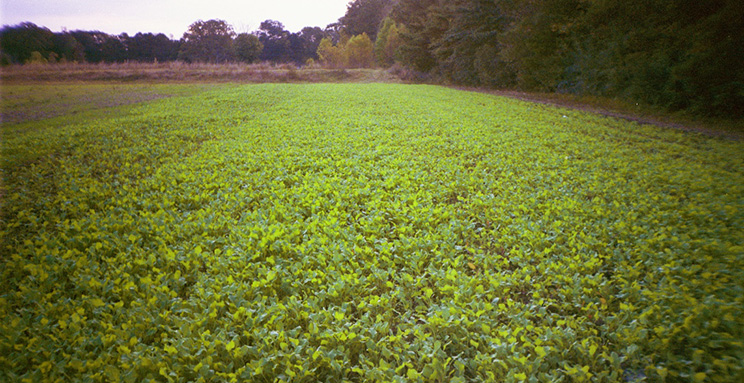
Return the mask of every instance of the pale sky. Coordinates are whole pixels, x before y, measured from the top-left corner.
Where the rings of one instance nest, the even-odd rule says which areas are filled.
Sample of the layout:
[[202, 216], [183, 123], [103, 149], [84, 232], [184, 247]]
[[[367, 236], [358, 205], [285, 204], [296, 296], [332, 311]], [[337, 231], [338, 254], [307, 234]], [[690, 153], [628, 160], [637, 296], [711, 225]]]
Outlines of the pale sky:
[[21, 22], [28, 21], [56, 32], [63, 30], [96, 30], [116, 35], [125, 32], [132, 35], [138, 32], [164, 33], [176, 39], [180, 38], [187, 29], [189, 25], [198, 20], [221, 19], [231, 24], [238, 33], [255, 31], [262, 21], [269, 19], [276, 20], [284, 24], [289, 31], [296, 32], [307, 26], [317, 26], [323, 28], [336, 21], [345, 14], [348, 0], [136, 0], [0, 0], [0, 24], [5, 25], [15, 25]]

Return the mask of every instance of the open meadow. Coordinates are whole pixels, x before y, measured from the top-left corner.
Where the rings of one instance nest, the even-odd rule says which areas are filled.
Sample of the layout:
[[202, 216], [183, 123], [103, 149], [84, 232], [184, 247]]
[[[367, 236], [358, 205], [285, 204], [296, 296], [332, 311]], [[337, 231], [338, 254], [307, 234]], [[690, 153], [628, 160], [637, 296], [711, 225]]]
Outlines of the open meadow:
[[0, 256], [0, 381], [163, 382], [344, 382], [620, 382], [631, 381], [744, 382], [744, 141], [630, 122], [569, 109], [429, 85], [385, 84], [39, 84], [2, 86]]

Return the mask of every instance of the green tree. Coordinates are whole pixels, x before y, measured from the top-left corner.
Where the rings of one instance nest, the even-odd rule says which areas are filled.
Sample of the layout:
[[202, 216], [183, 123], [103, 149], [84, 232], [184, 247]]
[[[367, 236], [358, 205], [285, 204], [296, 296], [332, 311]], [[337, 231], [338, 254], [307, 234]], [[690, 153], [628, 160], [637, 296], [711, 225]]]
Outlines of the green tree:
[[258, 61], [264, 46], [254, 34], [242, 33], [235, 38], [234, 45], [235, 53], [238, 59], [243, 62], [250, 63]]
[[403, 63], [418, 71], [425, 72], [431, 71], [437, 67], [438, 62], [431, 49], [432, 44], [440, 39], [448, 28], [449, 16], [446, 11], [448, 1], [440, 0], [400, 0], [394, 8], [391, 15], [395, 21], [405, 26], [400, 35], [402, 43], [400, 47], [400, 58]]
[[374, 66], [375, 61], [374, 50], [374, 46], [370, 38], [366, 33], [361, 33], [363, 34], [352, 37], [345, 46], [345, 54], [347, 58], [348, 67], [353, 68], [370, 68]]
[[291, 55], [290, 48], [290, 32], [286, 30], [284, 25], [280, 22], [275, 20], [266, 20], [261, 23], [257, 33], [260, 41], [264, 46], [261, 56], [261, 60], [276, 62], [285, 62], [289, 61]]
[[101, 44], [101, 49], [102, 61], [109, 62], [124, 62], [127, 58], [127, 48], [123, 39], [119, 36], [108, 35]]
[[[705, 2], [664, 0], [399, 0], [390, 16], [398, 23], [401, 44], [399, 54], [401, 63], [418, 71], [435, 75], [454, 83], [609, 96], [660, 106], [674, 110], [685, 109], [699, 114], [744, 116], [744, 32], [744, 7], [739, 0], [713, 0]], [[383, 23], [376, 46], [376, 54], [381, 64], [390, 58], [380, 59], [389, 24]]]
[[170, 39], [162, 33], [156, 35], [151, 33], [137, 33], [135, 36], [126, 38], [128, 60], [144, 62], [150, 62], [157, 61], [161, 62], [170, 61], [177, 59], [180, 48], [179, 42]]
[[52, 50], [60, 57], [60, 61], [79, 62], [85, 61], [84, 48], [71, 34], [64, 32], [62, 33], [55, 33], [53, 39], [53, 46]]
[[446, 11], [450, 16], [447, 28], [440, 38], [431, 43], [431, 50], [438, 63], [437, 68], [438, 72], [448, 80], [456, 83], [475, 86], [482, 85], [503, 87], [513, 85], [513, 76], [507, 63], [501, 59], [499, 37], [513, 21], [505, 11], [502, 6], [503, 1], [483, 0], [458, 0], [450, 3]]
[[685, 54], [680, 56], [679, 62], [672, 67], [670, 83], [664, 89], [670, 96], [671, 106], [676, 109], [690, 109], [697, 113], [706, 115], [744, 117], [744, 49], [744, 3], [730, 0], [708, 3], [695, 3], [689, 6], [675, 4], [674, 13], [681, 28], [679, 32], [680, 40], [684, 43]]
[[570, 66], [571, 57], [574, 50], [573, 43], [577, 33], [575, 21], [581, 16], [587, 3], [581, 0], [521, 0], [512, 2], [503, 2], [505, 10], [513, 21], [509, 27], [499, 38], [501, 56], [514, 70], [518, 84], [521, 88], [545, 91], [568, 90], [572, 87], [570, 79], [563, 78], [566, 68]]
[[0, 29], [0, 49], [10, 62], [15, 63], [24, 63], [29, 60], [34, 52], [40, 53], [43, 56], [48, 55], [49, 51], [53, 49], [53, 43], [54, 35], [48, 28], [39, 27], [35, 24], [26, 22], [15, 26], [6, 26]]
[[[336, 68], [344, 67], [346, 64], [346, 60], [345, 53], [342, 46], [334, 45], [330, 38], [323, 38], [320, 42], [317, 51], [318, 56], [321, 64], [327, 67]], [[340, 41], [339, 44], [343, 44]]]
[[393, 19], [388, 17], [383, 22], [374, 45], [374, 51], [377, 62], [380, 66], [388, 67], [394, 64], [394, 62], [398, 60], [400, 47], [402, 43], [399, 28], [397, 24]]
[[90, 31], [76, 30], [68, 33], [83, 47], [84, 61], [92, 63], [96, 63], [108, 61], [104, 47], [108, 41], [117, 38], [100, 31]]
[[294, 34], [296, 43], [293, 47], [292, 58], [295, 63], [303, 63], [310, 59], [314, 61], [318, 59], [317, 52], [320, 43], [326, 36], [325, 31], [319, 27], [305, 27], [299, 32]]
[[40, 65], [47, 64], [48, 60], [47, 59], [43, 57], [41, 53], [37, 51], [33, 51], [29, 59], [25, 62], [25, 64], [32, 65]]
[[347, 6], [347, 10], [344, 16], [339, 19], [339, 22], [348, 35], [352, 36], [364, 34], [366, 33], [371, 40], [376, 40], [378, 32], [383, 20], [390, 14], [395, 2], [394, 0], [353, 0]]
[[697, 3], [666, 0], [595, 1], [576, 19], [572, 59], [566, 69], [574, 85], [572, 92], [618, 97], [632, 101], [662, 106], [671, 109], [688, 109], [700, 114], [744, 115], [744, 70], [740, 64], [744, 59], [744, 39], [738, 31], [744, 29], [744, 9], [740, 2], [728, 0]]
[[190, 25], [188, 29], [184, 34], [182, 38], [183, 43], [179, 54], [179, 58], [191, 62], [202, 62], [219, 63], [233, 60], [234, 56], [232, 44], [235, 33], [232, 27], [223, 20], [218, 20], [214, 19], [206, 21], [199, 20]]

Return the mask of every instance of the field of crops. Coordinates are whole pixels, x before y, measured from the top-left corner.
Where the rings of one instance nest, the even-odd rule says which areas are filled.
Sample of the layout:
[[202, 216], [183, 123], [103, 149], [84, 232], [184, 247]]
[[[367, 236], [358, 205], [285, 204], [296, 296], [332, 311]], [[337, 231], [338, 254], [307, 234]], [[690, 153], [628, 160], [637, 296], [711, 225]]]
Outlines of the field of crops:
[[101, 105], [66, 107], [92, 86], [44, 85], [60, 96], [35, 104], [30, 98], [39, 88], [20, 86], [4, 87], [3, 109], [54, 110], [51, 114], [19, 114], [2, 125], [2, 163], [0, 257], [0, 381], [117, 381], [470, 382], [595, 382], [654, 381], [729, 382], [744, 381], [744, 143], [661, 128], [493, 96], [430, 86], [391, 84], [288, 84], [254, 85], [120, 87], [134, 101]]

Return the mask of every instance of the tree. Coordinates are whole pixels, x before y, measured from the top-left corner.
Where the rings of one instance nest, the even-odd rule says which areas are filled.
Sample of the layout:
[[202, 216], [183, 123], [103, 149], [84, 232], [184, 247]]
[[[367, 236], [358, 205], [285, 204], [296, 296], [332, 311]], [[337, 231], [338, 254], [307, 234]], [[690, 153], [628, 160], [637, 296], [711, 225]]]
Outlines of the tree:
[[300, 60], [295, 60], [303, 63], [309, 59], [317, 60], [318, 58], [317, 51], [320, 43], [326, 36], [326, 32], [322, 29], [318, 27], [305, 27], [298, 33], [299, 37], [302, 42], [302, 50]]
[[288, 45], [286, 58], [286, 62], [292, 62], [297, 65], [301, 65], [306, 60], [305, 53], [307, 42], [303, 38], [300, 33], [291, 33], [288, 37]]
[[180, 43], [170, 39], [162, 33], [156, 35], [151, 33], [138, 33], [130, 38], [126, 39], [128, 47], [128, 59], [141, 62], [152, 62], [156, 61], [161, 62], [176, 60], [179, 54]]
[[382, 22], [390, 13], [394, 5], [395, 1], [391, 0], [354, 0], [347, 5], [347, 10], [344, 16], [339, 19], [339, 22], [343, 27], [347, 34], [352, 36], [359, 35], [366, 33], [371, 40], [375, 40]]
[[352, 37], [345, 46], [345, 55], [347, 58], [347, 66], [351, 68], [370, 68], [374, 66], [375, 60], [373, 43], [366, 33], [361, 33], [363, 34]]
[[[177, 59], [180, 42], [171, 40], [163, 34], [139, 33], [133, 37], [123, 34], [116, 36], [97, 31], [87, 31], [77, 30], [70, 32], [53, 33], [47, 29], [38, 27], [30, 23], [24, 23], [14, 27], [6, 27], [0, 30], [0, 45], [3, 49], [2, 58], [6, 63], [23, 63], [29, 60], [33, 52], [37, 52], [42, 58], [50, 63], [61, 62], [122, 62], [127, 60], [144, 61], [167, 61]], [[42, 62], [36, 54], [32, 61], [37, 62]]]
[[501, 47], [499, 37], [513, 21], [500, 5], [504, 1], [482, 0], [459, 0], [452, 3], [453, 7], [446, 11], [450, 14], [446, 31], [436, 40], [431, 43], [432, 52], [438, 63], [437, 68], [438, 72], [447, 79], [456, 83], [474, 86], [483, 85], [504, 87], [513, 85], [513, 75], [507, 63], [502, 60], [499, 54]]
[[85, 59], [86, 62], [95, 63], [107, 61], [105, 56], [104, 47], [110, 39], [115, 39], [116, 37], [111, 36], [103, 32], [97, 31], [87, 31], [77, 30], [70, 32], [70, 35], [82, 45]]
[[505, 61], [509, 63], [515, 72], [519, 84], [522, 88], [545, 91], [567, 91], [573, 87], [571, 78], [566, 76], [566, 68], [570, 67], [570, 61], [577, 32], [575, 21], [585, 12], [584, 8], [588, 3], [581, 0], [522, 0], [515, 2], [501, 2], [512, 6], [504, 6], [505, 11], [509, 13], [513, 22], [499, 38], [501, 55]]
[[399, 58], [399, 50], [402, 43], [399, 28], [396, 22], [392, 19], [388, 17], [383, 22], [374, 45], [374, 51], [377, 62], [380, 66], [388, 67], [394, 64]]
[[607, 0], [594, 3], [576, 21], [578, 32], [572, 39], [576, 41], [571, 62], [576, 85], [574, 92], [578, 92], [625, 98], [632, 101], [662, 106], [673, 110], [686, 109], [705, 115], [744, 116], [744, 68], [741, 64], [744, 60], [744, 35], [738, 31], [744, 30], [744, 7], [739, 0], [718, 0], [700, 3], [663, 0]]
[[3, 27], [0, 31], [0, 49], [10, 62], [15, 63], [23, 63], [31, 59], [34, 52], [47, 56], [53, 47], [54, 34], [49, 29], [40, 27], [32, 23], [22, 23], [16, 26], [9, 26]]
[[242, 33], [235, 38], [234, 45], [235, 52], [237, 59], [243, 62], [250, 63], [258, 61], [263, 50], [263, 46], [258, 37], [252, 34]]
[[25, 64], [36, 65], [40, 65], [47, 64], [48, 60], [42, 56], [40, 52], [36, 51], [32, 52], [31, 56], [25, 63]]
[[54, 34], [52, 41], [53, 41], [53, 46], [52, 50], [58, 57], [60, 61], [79, 62], [85, 61], [84, 48], [71, 34], [64, 32]]
[[320, 43], [317, 50], [317, 54], [321, 63], [322, 64], [328, 67], [335, 68], [339, 68], [346, 65], [346, 59], [342, 47], [333, 44], [332, 40], [329, 38], [323, 38]]
[[235, 33], [232, 27], [223, 20], [218, 20], [215, 19], [206, 21], [199, 20], [190, 25], [188, 29], [184, 34], [182, 38], [183, 42], [179, 54], [179, 58], [191, 62], [197, 61], [202, 62], [219, 63], [233, 60], [234, 56], [232, 44]]
[[[711, 0], [707, 2], [658, 0], [399, 0], [391, 15], [400, 28], [400, 61], [413, 69], [435, 75], [454, 83], [619, 97], [629, 101], [655, 105], [673, 110], [684, 109], [707, 115], [744, 116], [744, 33], [744, 6], [738, 0]], [[375, 47], [379, 59], [386, 33], [393, 26], [384, 22]]]
[[332, 23], [326, 26], [324, 30], [324, 38], [326, 37], [330, 39], [333, 44], [338, 44], [343, 37], [349, 38], [348, 37], [343, 30], [343, 26], [337, 22], [336, 23]]
[[102, 61], [107, 62], [124, 62], [128, 57], [127, 47], [125, 44], [127, 39], [120, 36], [113, 36], [109, 35], [103, 41], [100, 48], [101, 49]]
[[696, 3], [692, 6], [677, 4], [673, 13], [681, 26], [679, 33], [680, 39], [685, 45], [686, 54], [680, 57], [679, 62], [672, 68], [670, 81], [665, 88], [666, 93], [670, 95], [670, 105], [676, 109], [687, 108], [704, 115], [744, 117], [744, 50], [744, 5], [738, 1], [727, 1], [708, 4], [700, 4]]
[[258, 37], [264, 48], [261, 55], [261, 60], [276, 62], [287, 62], [290, 58], [290, 33], [285, 28], [283, 24], [274, 20], [266, 20], [261, 23], [258, 32], [257, 30]]
[[400, 49], [400, 55], [402, 63], [422, 72], [429, 72], [437, 66], [437, 61], [431, 49], [432, 43], [439, 40], [448, 27], [447, 15], [444, 11], [447, 2], [443, 0], [400, 0], [393, 9], [391, 16], [397, 22], [406, 27], [400, 34], [402, 42]]

